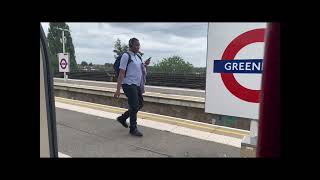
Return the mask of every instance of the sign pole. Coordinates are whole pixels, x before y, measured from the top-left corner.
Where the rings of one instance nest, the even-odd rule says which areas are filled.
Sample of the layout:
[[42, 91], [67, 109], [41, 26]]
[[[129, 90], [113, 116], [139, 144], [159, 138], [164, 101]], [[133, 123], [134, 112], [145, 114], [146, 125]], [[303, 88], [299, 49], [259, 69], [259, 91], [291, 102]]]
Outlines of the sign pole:
[[[63, 49], [63, 53], [65, 53], [65, 43], [64, 34], [64, 30], [62, 30], [62, 39]], [[65, 71], [64, 73], [64, 81], [68, 80], [67, 79], [67, 76]]]

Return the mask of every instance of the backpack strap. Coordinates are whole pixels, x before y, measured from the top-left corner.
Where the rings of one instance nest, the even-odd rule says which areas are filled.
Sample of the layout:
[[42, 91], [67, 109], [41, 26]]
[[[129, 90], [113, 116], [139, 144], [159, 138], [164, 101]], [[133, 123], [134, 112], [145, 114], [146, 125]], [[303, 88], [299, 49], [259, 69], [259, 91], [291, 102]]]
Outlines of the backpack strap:
[[140, 59], [143, 64], [142, 59], [142, 58], [139, 53], [136, 54]]
[[127, 66], [126, 67], [125, 76], [123, 77], [126, 77], [126, 74], [129, 63], [132, 61], [131, 56], [129, 52], [123, 52], [127, 54], [128, 54], [129, 57], [128, 58]]

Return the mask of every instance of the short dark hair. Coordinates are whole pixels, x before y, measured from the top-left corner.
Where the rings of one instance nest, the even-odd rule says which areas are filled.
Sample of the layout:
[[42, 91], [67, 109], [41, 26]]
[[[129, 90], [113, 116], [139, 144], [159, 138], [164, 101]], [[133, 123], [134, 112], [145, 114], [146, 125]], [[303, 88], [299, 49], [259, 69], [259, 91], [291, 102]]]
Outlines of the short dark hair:
[[136, 38], [131, 38], [129, 41], [129, 47], [132, 47], [133, 46], [133, 42], [136, 41], [140, 41]]

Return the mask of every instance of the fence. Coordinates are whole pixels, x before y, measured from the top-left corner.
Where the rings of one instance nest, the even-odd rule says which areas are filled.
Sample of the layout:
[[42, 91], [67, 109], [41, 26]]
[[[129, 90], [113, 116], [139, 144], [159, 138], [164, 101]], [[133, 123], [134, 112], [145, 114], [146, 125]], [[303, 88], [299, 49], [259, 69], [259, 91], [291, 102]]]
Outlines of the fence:
[[[146, 85], [162, 86], [169, 87], [178, 87], [183, 88], [198, 89], [205, 90], [206, 74], [204, 73], [181, 74], [177, 73], [152, 73], [148, 72], [146, 83]], [[91, 80], [95, 81], [116, 82], [116, 80], [114, 72], [70, 72], [72, 73], [67, 73], [69, 78], [74, 79]], [[63, 78], [63, 73], [57, 73], [53, 76], [60, 78]]]

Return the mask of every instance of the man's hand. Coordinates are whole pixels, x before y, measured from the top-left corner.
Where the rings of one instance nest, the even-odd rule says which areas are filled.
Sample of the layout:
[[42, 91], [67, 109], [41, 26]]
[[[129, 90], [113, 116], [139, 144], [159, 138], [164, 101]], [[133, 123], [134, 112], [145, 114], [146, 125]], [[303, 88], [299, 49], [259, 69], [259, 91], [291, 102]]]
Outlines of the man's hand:
[[115, 93], [114, 92], [114, 96], [115, 98], [119, 98], [120, 94], [120, 89], [117, 89]]
[[146, 60], [144, 64], [148, 66], [150, 63], [151, 58], [150, 58]]

